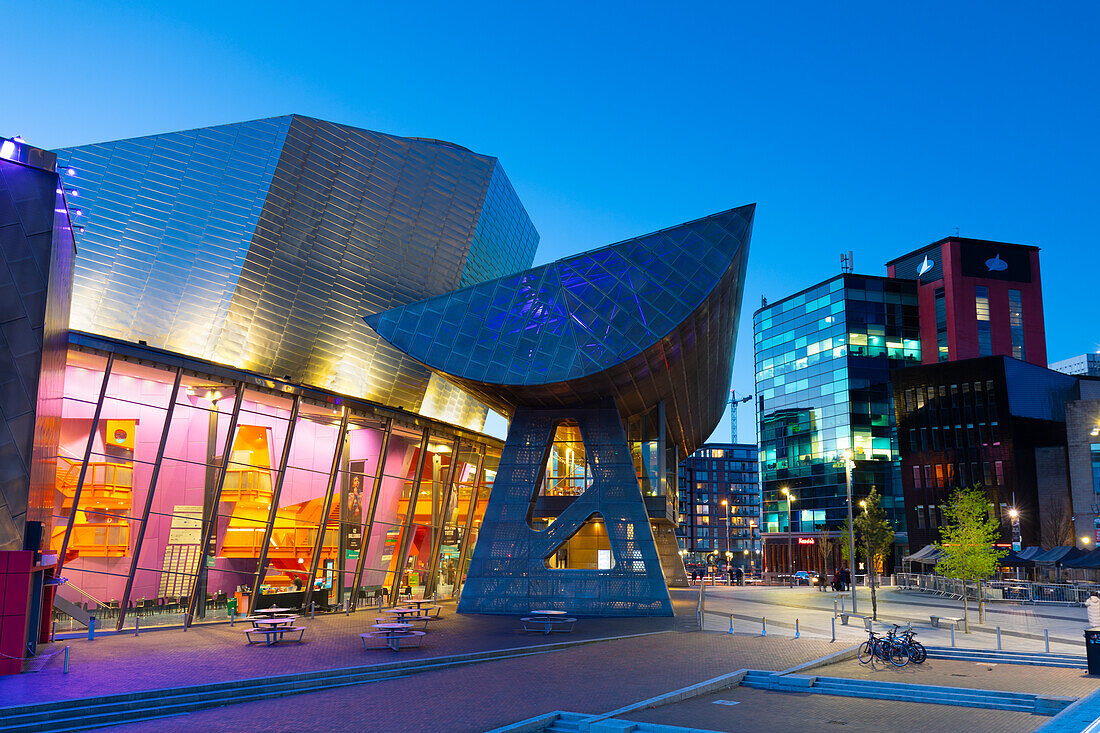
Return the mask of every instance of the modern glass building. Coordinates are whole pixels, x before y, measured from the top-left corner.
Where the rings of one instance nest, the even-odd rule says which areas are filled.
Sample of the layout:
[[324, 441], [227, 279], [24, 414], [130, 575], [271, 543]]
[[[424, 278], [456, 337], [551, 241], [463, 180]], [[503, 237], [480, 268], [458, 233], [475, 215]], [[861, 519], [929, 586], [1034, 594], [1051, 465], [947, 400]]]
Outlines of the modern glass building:
[[693, 562], [702, 562], [717, 555], [724, 563], [727, 558], [747, 569], [754, 569], [759, 559], [760, 503], [758, 464], [758, 447], [754, 444], [733, 444], [707, 443], [679, 464], [679, 517], [677, 535], [680, 546], [685, 552], [685, 558]]
[[[898, 533], [896, 544], [904, 551], [906, 538], [890, 370], [920, 362], [919, 325], [915, 281], [848, 274], [843, 274], [758, 310], [754, 315], [756, 388], [759, 428], [764, 560], [767, 571], [786, 571], [789, 563], [788, 544], [795, 548], [794, 570], [818, 570], [825, 559], [816, 547], [827, 535], [837, 536], [847, 517], [845, 453], [852, 459], [852, 493], [856, 502], [875, 486], [884, 497], [883, 504]], [[806, 541], [789, 543], [788, 532]]]
[[501, 442], [466, 429], [401, 410], [130, 342], [74, 331], [68, 353], [48, 551], [62, 556], [67, 583], [60, 587], [57, 606], [79, 619], [84, 609], [99, 609], [101, 623], [178, 623], [182, 615], [223, 618], [230, 598], [243, 610], [254, 597], [265, 605], [316, 605], [321, 609], [406, 587], [447, 599], [457, 593], [499, 461]]
[[[558, 561], [571, 573], [642, 574], [648, 584], [621, 582], [608, 608], [671, 611], [663, 571], [676, 569], [654, 546], [663, 537], [675, 562], [675, 464], [714, 429], [728, 385], [752, 214], [751, 205], [528, 271], [538, 237], [497, 160], [442, 141], [390, 136], [295, 115], [68, 149], [52, 154], [6, 140], [0, 156], [19, 164], [16, 186], [33, 188], [35, 202], [0, 208], [6, 236], [16, 224], [24, 236], [2, 239], [6, 262], [26, 261], [29, 241], [41, 246], [38, 278], [15, 306], [38, 305], [38, 336], [12, 345], [43, 388], [38, 397], [0, 390], [0, 413], [17, 416], [12, 429], [27, 438], [19, 481], [3, 483], [5, 545], [33, 542], [63, 582], [54, 608], [79, 622], [96, 610], [101, 624], [186, 623], [260, 606], [325, 607], [404, 592], [459, 596], [481, 535], [490, 526], [498, 548], [502, 523], [490, 511], [490, 489], [516, 464], [503, 461], [503, 443], [480, 433], [489, 404], [506, 413], [532, 406], [592, 407], [554, 422], [525, 498], [523, 525], [553, 538], [597, 493], [604, 498], [600, 523], [587, 513], [539, 564], [547, 570]], [[503, 573], [499, 579], [519, 596], [528, 580]], [[439, 357], [441, 342], [465, 367]], [[485, 598], [487, 577], [481, 572], [476, 596]], [[634, 534], [624, 550], [618, 528]], [[56, 277], [45, 262], [74, 274]], [[498, 385], [487, 371], [503, 365]]]
[[[242, 610], [269, 597], [281, 605], [325, 607], [379, 593], [394, 597], [400, 589], [454, 596], [461, 586], [464, 544], [476, 534], [502, 443], [480, 433], [487, 407], [378, 338], [363, 316], [523, 269], [531, 262], [539, 237], [497, 160], [442, 141], [392, 136], [296, 115], [63, 149], [53, 154], [7, 140], [3, 158], [21, 163], [19, 184], [32, 182], [24, 156], [39, 162], [43, 205], [72, 216], [69, 252], [70, 280], [50, 290], [48, 314], [64, 305], [64, 316], [35, 347], [57, 394], [36, 410], [44, 426], [33, 462], [40, 477], [11, 491], [12, 543], [21, 544], [25, 519], [42, 524], [42, 549], [67, 581], [58, 591], [57, 606], [79, 621], [98, 608], [102, 625], [221, 617], [232, 598]], [[25, 206], [0, 213], [32, 216], [21, 227], [50, 245], [50, 219]], [[4, 258], [25, 258], [24, 249], [4, 238]], [[2, 411], [16, 415], [5, 391]], [[41, 286], [30, 300], [46, 303]]]

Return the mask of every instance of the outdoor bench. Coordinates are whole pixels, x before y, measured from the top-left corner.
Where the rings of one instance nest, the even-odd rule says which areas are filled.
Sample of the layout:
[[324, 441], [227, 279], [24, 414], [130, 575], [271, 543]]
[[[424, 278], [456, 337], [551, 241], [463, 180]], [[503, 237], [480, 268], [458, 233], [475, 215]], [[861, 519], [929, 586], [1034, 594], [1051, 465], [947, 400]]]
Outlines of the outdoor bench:
[[412, 630], [398, 633], [381, 632], [368, 632], [359, 634], [365, 649], [378, 649], [387, 648], [397, 651], [403, 646], [408, 647], [419, 647], [426, 632]]
[[288, 641], [302, 642], [306, 627], [290, 626], [291, 627], [259, 628], [250, 628], [244, 630], [249, 644], [256, 643], [261, 639], [252, 637], [264, 637], [265, 645], [269, 646], [278, 642], [284, 641], [283, 635], [295, 632], [299, 634], [297, 639], [289, 639]]
[[953, 626], [957, 628], [958, 626], [963, 620], [962, 618], [937, 615], [930, 615], [930, 622], [932, 626], [938, 628], [941, 621], [948, 622]]
[[867, 615], [847, 612], [840, 612], [837, 614], [841, 619], [842, 625], [848, 625], [849, 618], [853, 617], [861, 619], [868, 630], [871, 628], [871, 617]]

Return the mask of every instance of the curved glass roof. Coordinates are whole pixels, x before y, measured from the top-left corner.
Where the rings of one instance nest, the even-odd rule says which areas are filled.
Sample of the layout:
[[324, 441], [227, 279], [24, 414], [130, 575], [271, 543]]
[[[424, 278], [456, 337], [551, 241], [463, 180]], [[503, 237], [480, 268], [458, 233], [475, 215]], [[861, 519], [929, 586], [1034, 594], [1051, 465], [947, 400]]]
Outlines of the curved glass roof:
[[676, 413], [669, 416], [670, 429], [681, 437], [684, 449], [707, 436], [721, 415], [729, 385], [744, 271], [755, 205], [747, 205], [443, 295], [365, 317], [366, 322], [389, 342], [505, 413], [516, 405], [557, 406], [614, 398], [625, 414], [636, 414], [669, 399]]
[[753, 206], [746, 206], [598, 249], [478, 285], [367, 317], [366, 322], [391, 343], [429, 366], [447, 374], [490, 384], [529, 385], [568, 381], [600, 372], [635, 356], [665, 336], [694, 311], [723, 276], [749, 233]]

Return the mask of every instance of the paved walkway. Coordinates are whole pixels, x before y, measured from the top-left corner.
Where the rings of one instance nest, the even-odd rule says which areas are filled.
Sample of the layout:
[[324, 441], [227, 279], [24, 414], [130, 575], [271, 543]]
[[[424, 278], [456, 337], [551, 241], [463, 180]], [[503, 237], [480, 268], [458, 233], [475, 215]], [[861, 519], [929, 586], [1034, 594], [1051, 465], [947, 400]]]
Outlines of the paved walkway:
[[695, 626], [695, 605], [689, 592], [674, 593], [678, 618], [623, 618], [579, 619], [573, 634], [525, 634], [517, 617], [455, 614], [454, 604], [445, 604], [439, 620], [432, 621], [422, 647], [394, 653], [388, 650], [364, 650], [358, 634], [367, 631], [382, 613], [361, 610], [347, 616], [337, 614], [299, 618], [298, 624], [307, 627], [303, 643], [247, 646], [244, 631], [250, 624], [194, 626], [189, 631], [161, 630], [97, 637], [94, 641], [72, 640], [44, 647], [47, 652], [68, 644], [70, 648], [70, 674], [63, 674], [60, 654], [42, 671], [0, 678], [0, 706], [164, 688], [307, 671], [342, 668], [499, 649], [666, 631]]
[[[424, 648], [399, 652], [363, 650], [357, 635], [378, 615], [372, 612], [303, 619], [309, 641], [303, 645], [245, 646], [243, 627], [207, 626], [187, 631], [164, 631], [72, 642], [72, 674], [62, 676], [59, 663], [39, 673], [0, 679], [0, 699], [8, 705], [313, 670], [358, 666], [471, 652], [638, 634], [634, 636], [553, 650], [527, 657], [502, 659], [270, 701], [240, 704], [108, 729], [122, 731], [329, 730], [484, 731], [558, 709], [596, 715], [740, 669], [784, 670], [844, 648], [846, 641], [828, 642], [833, 598], [809, 589], [737, 588], [708, 590], [707, 607], [749, 619], [730, 636], [727, 616], [715, 631], [698, 633], [694, 620], [698, 590], [673, 591], [676, 619], [581, 619], [575, 633], [548, 636], [522, 633], [517, 618], [456, 615], [450, 605], [429, 633]], [[1031, 731], [1048, 718], [1000, 711], [735, 688], [696, 699], [620, 716], [627, 719], [742, 733], [753, 726], [770, 731], [877, 731], [903, 724], [924, 731], [955, 733], [959, 730]], [[851, 660], [806, 672], [810, 674], [1078, 696], [1100, 689], [1100, 682], [1073, 670], [932, 660], [921, 667], [868, 669]], [[1067, 631], [1078, 623], [1074, 616], [1080, 609], [1042, 609], [1042, 613], [1004, 609], [997, 618], [1025, 634], [1037, 620]], [[913, 618], [939, 606], [886, 590], [879, 613], [888, 619], [902, 613]], [[852, 643], [866, 637], [863, 629], [837, 627]], [[934, 644], [943, 632], [921, 629], [921, 639]], [[769, 617], [769, 636], [759, 636], [758, 616]], [[803, 637], [792, 639], [795, 618], [799, 619]], [[738, 705], [719, 705], [716, 700], [735, 701]]]
[[980, 663], [930, 658], [920, 665], [910, 664], [900, 668], [877, 663], [873, 666], [861, 664], [854, 659], [816, 668], [806, 674], [892, 682], [1033, 693], [1054, 696], [1085, 697], [1100, 688], [1100, 678], [1089, 677], [1084, 670], [1004, 664]]
[[[799, 620], [800, 634], [818, 638], [831, 638], [834, 600], [842, 597], [846, 609], [851, 607], [850, 594], [823, 593], [813, 588], [733, 587], [706, 588], [706, 629], [716, 631], [729, 630], [729, 614], [734, 615], [734, 633], [760, 634], [760, 616], [768, 618], [769, 634], [793, 635], [795, 619]], [[1084, 654], [1083, 631], [1087, 622], [1086, 611], [1081, 607], [1029, 605], [1002, 602], [987, 605], [986, 624], [978, 625], [976, 610], [971, 606], [971, 634], [955, 631], [956, 646], [995, 649], [997, 644], [995, 628], [1001, 626], [1001, 647], [1006, 650], [1044, 652], [1044, 630], [1048, 630], [1051, 644], [1050, 650], [1057, 653]], [[881, 588], [878, 592], [879, 631], [889, 629], [893, 623], [905, 624], [911, 621], [921, 642], [930, 646], [949, 646], [951, 642], [950, 628], [931, 628], [929, 614], [962, 617], [961, 602], [893, 588]], [[835, 624], [838, 641], [853, 642], [866, 638], [866, 632], [858, 618], [845, 628], [838, 619]], [[858, 611], [870, 614], [870, 592], [862, 588], [858, 590]]]
[[450, 733], [478, 733], [558, 709], [593, 714], [604, 712], [745, 667], [780, 671], [833, 651], [837, 645], [818, 640], [763, 639], [694, 632], [655, 635], [582, 646], [538, 656], [489, 662], [334, 690], [292, 696], [284, 700], [240, 704], [155, 721], [109, 728], [120, 733], [154, 728], [159, 731], [227, 731], [254, 730], [295, 732], [310, 729], [333, 731], [446, 731]]

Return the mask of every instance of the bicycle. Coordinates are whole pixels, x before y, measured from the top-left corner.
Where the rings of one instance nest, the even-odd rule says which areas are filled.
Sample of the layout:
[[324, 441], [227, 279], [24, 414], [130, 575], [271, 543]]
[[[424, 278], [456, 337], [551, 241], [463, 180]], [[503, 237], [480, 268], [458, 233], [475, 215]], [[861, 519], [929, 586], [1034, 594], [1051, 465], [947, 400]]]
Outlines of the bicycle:
[[909, 627], [899, 633], [900, 625], [895, 624], [893, 630], [887, 633], [887, 638], [899, 643], [905, 647], [909, 657], [909, 660], [916, 664], [921, 664], [927, 659], [927, 652], [921, 643], [915, 640], [916, 633]]
[[888, 636], [884, 637], [876, 636], [873, 631], [869, 631], [869, 639], [862, 643], [857, 651], [857, 658], [861, 664], [872, 664], [876, 658], [900, 668], [909, 662], [909, 652], [905, 645], [899, 641]]

